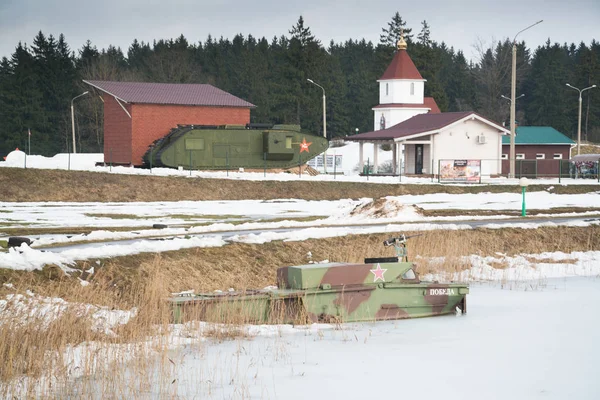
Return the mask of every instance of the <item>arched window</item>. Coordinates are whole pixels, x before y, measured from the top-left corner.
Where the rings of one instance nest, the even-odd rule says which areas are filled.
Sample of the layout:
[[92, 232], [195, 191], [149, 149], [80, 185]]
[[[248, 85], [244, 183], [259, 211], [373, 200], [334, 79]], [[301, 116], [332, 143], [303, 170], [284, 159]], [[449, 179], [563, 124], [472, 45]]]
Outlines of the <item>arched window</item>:
[[411, 83], [410, 88], [410, 95], [414, 95], [414, 90], [415, 88], [414, 83]]
[[389, 90], [388, 83], [386, 83], [386, 96], [390, 95], [389, 94]]

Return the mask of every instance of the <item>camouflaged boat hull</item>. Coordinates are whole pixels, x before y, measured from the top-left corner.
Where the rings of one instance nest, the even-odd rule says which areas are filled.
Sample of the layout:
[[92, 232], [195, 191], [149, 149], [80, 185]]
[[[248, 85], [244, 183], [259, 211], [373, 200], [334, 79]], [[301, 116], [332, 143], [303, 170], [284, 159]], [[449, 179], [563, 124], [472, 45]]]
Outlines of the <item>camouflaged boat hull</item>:
[[276, 323], [337, 322], [372, 321], [427, 317], [454, 313], [458, 310], [466, 314], [466, 296], [469, 292], [469, 285], [457, 283], [421, 282], [411, 262], [378, 263], [362, 264], [331, 263], [284, 267], [278, 270], [278, 288], [243, 292], [199, 294], [192, 296], [181, 296], [172, 298], [174, 320], [181, 323], [190, 320], [263, 324]]

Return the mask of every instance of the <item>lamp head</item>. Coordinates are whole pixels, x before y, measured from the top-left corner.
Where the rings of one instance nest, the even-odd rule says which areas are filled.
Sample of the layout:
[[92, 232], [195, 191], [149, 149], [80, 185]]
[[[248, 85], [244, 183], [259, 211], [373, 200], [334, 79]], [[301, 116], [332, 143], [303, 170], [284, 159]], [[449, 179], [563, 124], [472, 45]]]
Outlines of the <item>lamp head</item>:
[[529, 184], [528, 179], [525, 177], [523, 177], [519, 179], [519, 185], [522, 187], [527, 187]]
[[308, 79], [307, 77], [307, 81], [313, 83], [314, 83], [312, 79]]

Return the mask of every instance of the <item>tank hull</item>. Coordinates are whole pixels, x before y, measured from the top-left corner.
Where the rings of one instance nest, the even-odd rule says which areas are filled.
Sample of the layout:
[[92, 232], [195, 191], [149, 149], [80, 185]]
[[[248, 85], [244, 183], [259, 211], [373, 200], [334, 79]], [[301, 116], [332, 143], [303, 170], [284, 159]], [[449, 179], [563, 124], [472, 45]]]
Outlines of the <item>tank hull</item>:
[[328, 149], [328, 141], [323, 137], [302, 133], [299, 127], [289, 126], [275, 126], [268, 129], [238, 126], [234, 127], [184, 126], [176, 129], [163, 138], [152, 144], [144, 157], [145, 165], [151, 167], [166, 167], [192, 169], [236, 169], [240, 168], [257, 169], [268, 168], [286, 169], [303, 164]]
[[241, 293], [214, 293], [172, 298], [174, 320], [181, 323], [190, 320], [262, 324], [283, 323], [376, 321], [426, 317], [455, 313], [457, 308], [466, 314], [466, 296], [469, 292], [468, 284], [421, 282], [414, 272], [412, 262], [353, 264], [314, 264], [302, 266], [280, 268], [278, 272], [278, 289], [260, 290]]

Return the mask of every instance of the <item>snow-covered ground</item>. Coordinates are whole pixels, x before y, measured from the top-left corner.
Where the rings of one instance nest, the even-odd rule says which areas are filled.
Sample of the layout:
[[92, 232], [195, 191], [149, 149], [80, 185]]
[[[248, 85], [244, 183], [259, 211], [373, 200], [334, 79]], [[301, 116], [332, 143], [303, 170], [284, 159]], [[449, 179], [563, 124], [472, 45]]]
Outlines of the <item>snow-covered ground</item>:
[[[521, 206], [521, 195], [509, 193], [487, 193], [482, 195], [462, 194], [439, 194], [388, 197], [381, 201], [370, 199], [327, 201], [311, 201], [288, 199], [267, 201], [251, 200], [229, 201], [198, 201], [134, 203], [69, 203], [65, 202], [25, 203], [0, 202], [0, 241], [8, 238], [2, 234], [2, 228], [100, 228], [88, 235], [64, 233], [33, 236], [32, 248], [25, 246], [0, 253], [0, 268], [31, 270], [50, 263], [61, 266], [66, 269], [76, 261], [152, 252], [177, 250], [185, 248], [221, 246], [225, 244], [221, 232], [232, 231], [241, 233], [227, 236], [227, 240], [249, 243], [264, 243], [276, 240], [292, 241], [357, 234], [448, 229], [472, 229], [461, 221], [483, 219], [502, 219], [508, 216], [479, 216], [423, 217], [417, 209], [500, 210], [519, 210]], [[599, 206], [599, 193], [564, 195], [545, 192], [531, 192], [527, 198], [530, 209], [548, 209], [558, 207], [586, 208]], [[600, 223], [595, 218], [588, 221], [539, 222], [525, 220], [512, 226], [533, 229], [539, 226], [574, 225], [585, 226]], [[69, 247], [46, 252], [47, 247], [62, 244]], [[571, 216], [594, 215], [583, 211], [564, 214]], [[315, 221], [293, 221], [304, 217], [322, 217]], [[150, 229], [153, 224], [167, 225], [166, 229]], [[70, 245], [82, 242], [94, 242], [93, 246]], [[150, 239], [158, 236], [173, 239], [160, 241]], [[493, 222], [485, 226], [492, 228], [498, 227]], [[110, 227], [119, 227], [119, 231], [111, 231]]]

